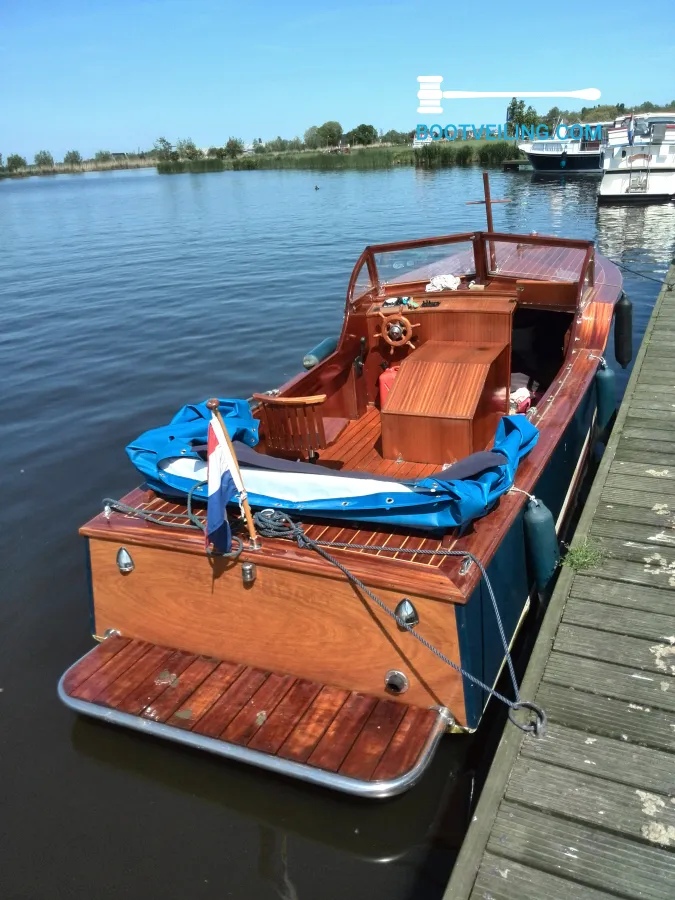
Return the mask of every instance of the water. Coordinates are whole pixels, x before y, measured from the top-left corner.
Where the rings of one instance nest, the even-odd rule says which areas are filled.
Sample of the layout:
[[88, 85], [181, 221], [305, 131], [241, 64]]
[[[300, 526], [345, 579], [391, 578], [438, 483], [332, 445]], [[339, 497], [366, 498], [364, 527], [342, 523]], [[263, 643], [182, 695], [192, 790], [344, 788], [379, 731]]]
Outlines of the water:
[[[121, 496], [136, 480], [122, 447], [144, 429], [166, 422], [181, 404], [211, 396], [242, 396], [274, 386], [298, 371], [304, 351], [340, 326], [349, 272], [365, 244], [483, 227], [484, 207], [464, 204], [483, 195], [480, 172], [475, 169], [422, 173], [407, 169], [368, 173], [238, 172], [162, 177], [149, 170], [0, 181], [0, 466], [3, 488], [0, 537], [0, 694], [3, 815], [0, 895], [4, 898], [107, 897], [219, 898], [440, 898], [466, 823], [472, 781], [467, 752], [475, 762], [484, 740], [446, 739], [430, 775], [407, 796], [379, 804], [359, 802], [76, 718], [56, 700], [55, 687], [61, 672], [90, 647], [82, 542], [76, 528], [98, 510], [102, 496]], [[492, 196], [512, 201], [494, 206], [495, 228], [598, 239], [600, 251], [638, 272], [657, 278], [665, 273], [675, 245], [675, 207], [595, 208], [596, 179], [534, 181], [526, 173], [492, 174]], [[633, 301], [636, 348], [659, 288], [655, 282], [626, 273], [625, 289]]]

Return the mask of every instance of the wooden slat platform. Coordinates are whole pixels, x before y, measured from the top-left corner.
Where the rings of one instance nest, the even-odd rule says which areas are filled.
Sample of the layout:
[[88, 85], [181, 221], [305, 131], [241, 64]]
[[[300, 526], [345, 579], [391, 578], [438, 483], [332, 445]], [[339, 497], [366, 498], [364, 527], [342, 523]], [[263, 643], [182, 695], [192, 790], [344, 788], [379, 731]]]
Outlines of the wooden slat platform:
[[306, 780], [363, 796], [384, 797], [405, 791], [420, 778], [431, 759], [447, 722], [447, 710], [413, 707], [284, 675], [111, 635], [66, 672], [58, 689], [62, 700], [76, 711], [111, 722], [151, 733]]
[[521, 691], [523, 698], [534, 697], [549, 715], [549, 727], [544, 738], [524, 737], [508, 724], [445, 895], [446, 900], [603, 900], [614, 897], [665, 900], [675, 897], [675, 350], [675, 270], [672, 266], [661, 291], [612, 434], [572, 545], [589, 539], [605, 552], [598, 567], [577, 573], [564, 567], [540, 631]]

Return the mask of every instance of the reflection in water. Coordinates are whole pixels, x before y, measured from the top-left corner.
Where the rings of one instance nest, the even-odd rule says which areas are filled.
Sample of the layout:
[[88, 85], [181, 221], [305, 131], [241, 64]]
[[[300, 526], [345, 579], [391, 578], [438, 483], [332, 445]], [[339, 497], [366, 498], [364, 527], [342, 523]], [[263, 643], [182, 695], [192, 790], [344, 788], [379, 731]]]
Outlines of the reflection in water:
[[290, 879], [288, 861], [288, 844], [287, 835], [283, 833], [279, 835], [274, 829], [261, 825], [259, 829], [259, 867], [260, 875], [274, 886], [275, 891], [281, 900], [299, 900], [298, 894]]
[[603, 205], [598, 208], [599, 251], [603, 254], [616, 259], [636, 251], [644, 257], [648, 251], [660, 272], [663, 267], [663, 261], [673, 254], [675, 247], [675, 204], [659, 204]]

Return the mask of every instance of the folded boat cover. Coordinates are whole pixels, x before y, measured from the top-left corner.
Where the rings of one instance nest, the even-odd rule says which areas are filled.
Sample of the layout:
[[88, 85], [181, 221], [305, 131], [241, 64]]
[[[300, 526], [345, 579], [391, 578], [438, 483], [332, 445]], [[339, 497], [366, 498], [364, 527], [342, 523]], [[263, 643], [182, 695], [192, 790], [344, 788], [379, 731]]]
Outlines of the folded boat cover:
[[[398, 480], [360, 472], [335, 471], [321, 466], [278, 460], [248, 450], [258, 442], [258, 421], [253, 417], [246, 400], [220, 400], [220, 410], [232, 441], [241, 443], [237, 453], [250, 504], [255, 508], [272, 508], [309, 518], [319, 518], [348, 523], [371, 523], [426, 530], [445, 529], [465, 525], [489, 512], [497, 499], [512, 486], [519, 462], [537, 443], [539, 430], [523, 415], [504, 416], [498, 426], [492, 451], [477, 453], [445, 469], [419, 480]], [[206, 499], [206, 467], [204, 453], [211, 413], [204, 403], [182, 407], [169, 425], [146, 432], [125, 448], [131, 461], [145, 477], [148, 486], [160, 494], [184, 498], [191, 489], [195, 498]]]

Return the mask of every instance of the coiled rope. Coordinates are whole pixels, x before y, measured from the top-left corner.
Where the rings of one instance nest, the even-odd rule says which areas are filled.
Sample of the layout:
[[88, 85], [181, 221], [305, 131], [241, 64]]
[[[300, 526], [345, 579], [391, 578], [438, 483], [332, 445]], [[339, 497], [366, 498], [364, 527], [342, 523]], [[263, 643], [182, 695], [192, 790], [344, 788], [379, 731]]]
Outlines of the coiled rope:
[[[187, 509], [185, 513], [161, 513], [161, 519], [152, 512], [148, 510], [131, 506], [120, 501], [108, 497], [103, 500], [105, 518], [109, 519], [113, 510], [127, 515], [131, 515], [151, 523], [170, 528], [196, 528], [204, 534], [206, 530], [204, 522], [193, 512], [193, 492], [198, 488], [208, 483], [204, 481], [193, 484], [187, 495]], [[207, 548], [207, 554], [225, 558], [233, 561], [239, 558], [244, 548], [243, 540], [236, 535], [232, 535], [232, 550], [227, 553], [214, 553]]]
[[[286, 514], [277, 510], [267, 509], [253, 514], [256, 527], [262, 537], [295, 540], [301, 549], [312, 549], [341, 571], [352, 584], [365, 594], [405, 630], [437, 657], [475, 685], [502, 702], [510, 709], [508, 715], [511, 722], [523, 731], [540, 736], [544, 734], [547, 720], [545, 711], [533, 702], [522, 700], [509, 648], [494, 592], [483, 565], [473, 554], [463, 550], [426, 550], [370, 544], [362, 545], [312, 539], [306, 535], [301, 525], [295, 522]], [[355, 550], [380, 550], [425, 555], [457, 556], [469, 560], [477, 566], [485, 583], [493, 608], [514, 692], [515, 701], [509, 699], [455, 663], [414, 630], [414, 628], [400, 617], [340, 561], [326, 551], [324, 547]], [[519, 709], [526, 709], [534, 713], [534, 721], [519, 723], [512, 714]]]

